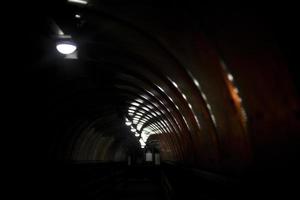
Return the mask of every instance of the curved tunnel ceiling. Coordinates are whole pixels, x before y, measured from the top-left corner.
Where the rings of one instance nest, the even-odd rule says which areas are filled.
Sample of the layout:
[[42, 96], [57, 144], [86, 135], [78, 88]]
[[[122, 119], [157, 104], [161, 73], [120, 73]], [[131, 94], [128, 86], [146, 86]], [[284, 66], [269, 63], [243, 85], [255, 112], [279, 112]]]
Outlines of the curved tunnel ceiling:
[[[280, 100], [282, 93], [271, 93], [267, 97], [263, 92], [273, 88], [272, 80], [279, 76], [287, 76], [285, 63], [276, 64], [272, 60], [277, 51], [272, 44], [264, 41], [264, 34], [259, 35], [246, 33], [241, 29], [234, 27], [224, 19], [223, 23], [228, 23], [228, 29], [222, 27], [224, 33], [213, 32], [221, 25], [213, 18], [201, 19], [203, 24], [209, 22], [215, 25], [202, 27], [185, 8], [171, 7], [167, 10], [150, 1], [146, 3], [121, 3], [117, 6], [105, 1], [90, 1], [86, 6], [67, 2], [59, 4], [58, 12], [49, 12], [49, 32], [45, 33], [44, 43], [45, 52], [38, 66], [43, 66], [49, 75], [49, 117], [51, 124], [57, 125], [50, 130], [56, 133], [52, 136], [51, 155], [59, 159], [74, 160], [124, 160], [128, 154], [140, 154], [142, 149], [158, 143], [163, 160], [181, 161], [212, 170], [220, 170], [239, 171], [255, 160], [261, 161], [266, 154], [260, 155], [261, 151], [266, 151], [265, 144], [272, 149], [267, 153], [272, 153], [274, 147], [283, 145], [276, 139], [255, 133], [271, 133], [275, 128], [265, 127], [263, 122], [254, 120], [258, 113], [274, 113], [264, 117], [273, 125], [280, 121], [286, 125], [289, 118], [290, 130], [298, 129], [297, 120], [288, 110], [281, 111], [282, 102], [275, 100], [270, 108], [259, 102], [271, 98]], [[68, 35], [79, 45], [74, 57], [61, 56], [53, 51], [56, 41], [65, 39]], [[291, 97], [285, 107], [297, 107], [295, 94], [287, 77], [276, 90], [284, 91]], [[260, 91], [257, 83], [252, 83], [255, 76], [265, 89]], [[256, 40], [255, 45], [244, 40]], [[266, 74], [265, 70], [277, 67]], [[249, 48], [256, 49], [249, 54]], [[262, 63], [266, 68], [261, 68]], [[282, 137], [280, 132], [277, 137]]]

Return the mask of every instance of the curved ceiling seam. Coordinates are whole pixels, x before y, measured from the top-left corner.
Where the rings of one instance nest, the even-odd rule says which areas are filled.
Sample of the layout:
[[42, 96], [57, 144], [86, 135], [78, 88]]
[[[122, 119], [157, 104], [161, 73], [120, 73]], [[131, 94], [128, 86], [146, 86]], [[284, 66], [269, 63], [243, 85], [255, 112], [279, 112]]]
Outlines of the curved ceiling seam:
[[[170, 117], [166, 117], [166, 119], [170, 121], [171, 124], [178, 125], [175, 123], [171, 121], [174, 119], [174, 118], [171, 114]], [[153, 108], [159, 109], [158, 108], [156, 105], [153, 105]], [[149, 101], [150, 105], [152, 102]], [[152, 116], [156, 117], [158, 115], [153, 116], [155, 115]], [[148, 112], [150, 111], [145, 111]], [[143, 108], [142, 107], [142, 109], [143, 109]], [[148, 118], [148, 120], [149, 120], [149, 119]]]
[[[194, 120], [196, 121], [196, 124], [200, 124], [199, 123], [198, 119]], [[187, 120], [183, 120], [185, 121], [186, 124], [187, 122]], [[193, 117], [194, 115], [196, 113], [193, 113]], [[136, 77], [135, 76], [135, 78], [136, 78]], [[192, 110], [192, 112], [193, 112], [193, 111]], [[190, 126], [189, 125], [189, 127], [190, 127]]]
[[[152, 98], [155, 98], [156, 99], [156, 97], [155, 96], [152, 96]], [[176, 139], [177, 141], [178, 139]], [[171, 139], [172, 139], [172, 136]], [[175, 147], [178, 148], [178, 147]], [[177, 142], [177, 143], [179, 143]], [[136, 94], [135, 94], [136, 95]], [[177, 137], [176, 137], [177, 138]], [[174, 143], [174, 142], [173, 142]], [[174, 145], [175, 145], [175, 144]], [[177, 145], [176, 145], [177, 146]], [[181, 154], [182, 154], [182, 153]]]
[[[182, 138], [182, 133], [185, 133], [183, 132], [181, 133], [180, 133], [179, 137], [184, 140], [186, 140], [183, 136]], [[182, 118], [182, 116], [180, 115], [178, 116]], [[176, 136], [176, 138], [177, 138], [177, 137]], [[179, 138], [178, 137], [178, 139], [179, 139]]]
[[[138, 27], [134, 25], [129, 22], [123, 20], [112, 15], [108, 14], [108, 16], [113, 18], [115, 20], [124, 23], [128, 26], [132, 28], [133, 27], [134, 27], [133, 29], [138, 32], [142, 35], [147, 36], [148, 39], [151, 40], [155, 41], [159, 48], [164, 50], [169, 56], [169, 57], [173, 59], [170, 59], [176, 62], [175, 63], [179, 64], [176, 66], [181, 66], [181, 68], [185, 70], [186, 74], [190, 79], [192, 82], [193, 78], [194, 77], [191, 77], [189, 72], [187, 68], [174, 56], [171, 50], [158, 39], [153, 35], [150, 34], [139, 27]], [[104, 14], [107, 16], [107, 13]], [[199, 124], [198, 122], [195, 123]], [[187, 121], [186, 119], [185, 121]], [[201, 97], [202, 99], [202, 96]]]
[[[161, 104], [161, 103], [154, 94], [150, 93], [148, 92], [150, 91], [145, 91], [149, 94], [151, 94], [149, 95], [153, 97], [152, 98], [156, 99], [157, 102], [163, 106], [163, 108], [167, 106], [163, 104]], [[170, 113], [171, 119], [175, 118], [172, 113]], [[181, 113], [177, 113], [180, 118], [181, 116], [181, 118], [183, 117], [179, 114]], [[152, 105], [155, 106], [156, 108], [156, 105]]]
[[[135, 25], [130, 22], [121, 19], [117, 17], [107, 13], [103, 11], [99, 12], [94, 10], [94, 13], [99, 14], [104, 14], [107, 18], [107, 16], [121, 23], [122, 24], [126, 24], [126, 26], [131, 27], [135, 31], [143, 35], [149, 40], [155, 41], [156, 45], [158, 45], [159, 48], [164, 50], [172, 59], [171, 60], [175, 61], [178, 65], [179, 66], [184, 69], [188, 77], [192, 80], [193, 80], [193, 77], [191, 77], [190, 78], [190, 74], [186, 67], [173, 55], [172, 51], [157, 38], [154, 35], [143, 30], [142, 28]], [[195, 122], [198, 124], [200, 123]], [[185, 121], [187, 121], [186, 119]]]
[[[187, 120], [185, 119], [184, 120], [187, 124]], [[176, 59], [176, 58], [175, 57], [175, 59]], [[182, 65], [181, 64], [181, 66], [182, 66]], [[189, 128], [189, 127], [188, 126], [188, 128]]]
[[[154, 116], [153, 112], [155, 112], [152, 110], [147, 111], [143, 114], [142, 115], [138, 121], [137, 123], [138, 125], [140, 121], [143, 117], [144, 116], [147, 114], [149, 115], [147, 116], [151, 116], [150, 119], [151, 121], [151, 119], [155, 119], [156, 115], [158, 117], [162, 117], [163, 116], [169, 120], [169, 118], [164, 114], [166, 113], [163, 113], [157, 106], [157, 111], [154, 113], [160, 112], [161, 114], [158, 116], [155, 114]], [[167, 125], [172, 127], [172, 129], [174, 129], [172, 121], [170, 125], [168, 121]], [[138, 111], [138, 109], [137, 109], [135, 113], [139, 112]], [[144, 109], [141, 107], [139, 107], [139, 109]], [[144, 107], [146, 106], [148, 105], [144, 105]], [[147, 101], [149, 100], [144, 100]], [[151, 112], [149, 111], [153, 111]]]

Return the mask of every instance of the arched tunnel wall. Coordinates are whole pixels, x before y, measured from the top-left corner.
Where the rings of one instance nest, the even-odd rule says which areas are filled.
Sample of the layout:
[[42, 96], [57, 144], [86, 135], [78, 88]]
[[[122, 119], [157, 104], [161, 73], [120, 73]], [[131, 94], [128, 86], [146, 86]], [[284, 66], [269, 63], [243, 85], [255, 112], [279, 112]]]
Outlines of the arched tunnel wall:
[[[284, 166], [297, 161], [299, 138], [299, 99], [285, 59], [276, 43], [276, 39], [270, 36], [273, 27], [264, 26], [267, 22], [241, 11], [239, 16], [203, 12], [199, 14], [189, 7], [166, 7], [154, 3], [138, 5], [138, 9], [133, 5], [116, 5], [108, 3], [84, 7], [79, 7], [61, 4], [62, 8], [55, 12], [49, 11], [49, 17], [78, 43], [78, 59], [67, 59], [55, 52], [55, 35], [42, 25], [44, 33], [38, 30], [38, 38], [32, 47], [36, 51], [41, 50], [30, 68], [32, 80], [41, 80], [39, 85], [29, 83], [34, 97], [41, 88], [42, 101], [35, 108], [43, 108], [42, 116], [48, 119], [40, 125], [43, 130], [45, 144], [43, 146], [50, 160], [73, 160], [124, 161], [129, 154], [141, 155], [142, 150], [136, 137], [125, 124], [125, 117], [136, 129], [147, 130], [147, 142], [158, 141], [162, 159], [176, 162], [215, 172], [237, 174], [251, 168], [266, 168], [273, 165]], [[82, 13], [82, 19], [73, 19], [73, 14], [78, 12]]]

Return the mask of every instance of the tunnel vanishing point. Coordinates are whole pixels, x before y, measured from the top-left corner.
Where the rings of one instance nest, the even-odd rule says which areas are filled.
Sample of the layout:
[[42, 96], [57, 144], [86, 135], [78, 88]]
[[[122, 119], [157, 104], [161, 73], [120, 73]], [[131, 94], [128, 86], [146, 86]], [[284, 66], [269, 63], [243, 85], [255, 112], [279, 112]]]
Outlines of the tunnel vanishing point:
[[[279, 6], [269, 10], [263, 5], [253, 8], [249, 6], [236, 8], [224, 4], [204, 3], [184, 1], [148, 1], [92, 0], [86, 1], [68, 0], [62, 1], [45, 1], [31, 13], [25, 42], [27, 50], [23, 54], [26, 64], [21, 75], [20, 95], [25, 115], [21, 117], [27, 132], [21, 136], [28, 162], [34, 163], [35, 172], [42, 170], [36, 177], [46, 187], [40, 190], [43, 195], [60, 194], [76, 196], [80, 183], [88, 188], [93, 186], [84, 183], [86, 174], [95, 174], [103, 180], [104, 174], [122, 174], [135, 168], [141, 174], [154, 174], [156, 169], [162, 174], [159, 182], [168, 185], [168, 198], [187, 197], [192, 194], [202, 198], [215, 199], [232, 196], [253, 199], [261, 195], [294, 195], [298, 184], [291, 184], [298, 174], [300, 127], [299, 81], [293, 44], [295, 38], [291, 27], [295, 26], [292, 15], [278, 16], [278, 10], [282, 11], [286, 8]], [[82, 192], [82, 199], [96, 199], [100, 192], [89, 198]], [[109, 182], [93, 181], [99, 183], [98, 187], [107, 186]], [[78, 186], [73, 182], [78, 175]], [[145, 157], [150, 152], [150, 162]]]

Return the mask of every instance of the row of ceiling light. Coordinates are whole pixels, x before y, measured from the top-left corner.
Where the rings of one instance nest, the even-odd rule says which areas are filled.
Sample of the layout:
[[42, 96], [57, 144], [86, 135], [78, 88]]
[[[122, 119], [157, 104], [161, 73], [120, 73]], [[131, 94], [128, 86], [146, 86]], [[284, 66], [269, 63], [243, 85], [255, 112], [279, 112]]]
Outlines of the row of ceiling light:
[[[143, 103], [143, 99], [137, 99], [133, 101], [128, 109], [128, 117], [132, 120], [129, 120], [126, 116], [125, 120], [125, 124], [131, 128], [130, 130], [135, 134], [135, 136], [140, 138], [139, 142], [140, 142], [142, 148], [144, 148], [146, 144], [148, 137], [153, 134], [158, 133], [162, 133], [161, 125], [159, 127], [154, 123], [153, 123], [142, 129], [143, 125], [153, 117], [156, 117], [162, 114], [159, 112], [154, 112], [149, 116], [144, 113], [152, 110], [153, 106], [149, 105], [148, 106], [138, 107]], [[63, 32], [59, 29], [58, 34], [60, 41], [56, 45], [57, 51], [62, 54], [67, 56], [76, 53], [77, 47], [76, 42], [72, 41], [70, 36], [66, 37]], [[84, 0], [67, 0], [68, 4], [69, 3], [75, 4], [79, 6], [84, 6], [88, 4], [88, 1]], [[212, 119], [215, 125], [216, 125], [215, 117], [212, 113], [210, 106], [207, 102], [206, 95], [202, 92], [200, 93], [207, 104], [207, 108], [208, 108]], [[228, 71], [228, 80], [233, 82], [233, 77]], [[200, 87], [198, 81], [194, 78], [195, 86]], [[82, 15], [76, 14], [74, 18], [80, 19]], [[173, 85], [178, 89], [179, 89], [176, 83], [172, 81]], [[193, 113], [200, 128], [199, 122], [197, 118], [194, 112]], [[186, 96], [180, 91], [182, 94], [184, 99], [187, 100]], [[191, 104], [188, 105], [193, 112]], [[235, 86], [236, 93], [238, 94], [238, 90]], [[239, 98], [241, 103], [242, 99]], [[179, 108], [176, 106], [177, 110]], [[143, 119], [140, 118], [143, 117]]]
[[153, 111], [153, 114], [149, 115], [151, 114], [145, 113], [153, 109], [153, 106], [149, 105], [143, 105], [144, 101], [141, 99], [136, 99], [135, 101], [131, 102], [127, 112], [127, 117], [125, 117], [125, 125], [130, 127], [130, 131], [134, 133], [137, 138], [138, 136], [141, 147], [142, 148], [144, 148], [148, 139], [150, 135], [158, 133], [162, 133], [159, 127], [153, 123], [148, 125], [149, 126], [144, 127], [145, 123], [150, 121], [149, 120], [155, 115], [156, 116], [161, 115], [161, 113]]

